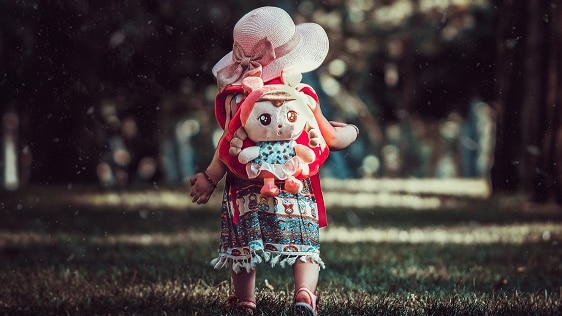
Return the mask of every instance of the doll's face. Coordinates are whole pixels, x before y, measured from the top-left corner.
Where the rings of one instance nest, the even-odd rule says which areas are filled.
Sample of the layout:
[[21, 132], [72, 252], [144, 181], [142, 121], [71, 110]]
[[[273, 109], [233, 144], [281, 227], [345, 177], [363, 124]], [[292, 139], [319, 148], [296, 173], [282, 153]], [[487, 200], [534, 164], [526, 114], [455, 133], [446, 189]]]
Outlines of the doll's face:
[[306, 107], [300, 100], [288, 100], [281, 102], [264, 100], [256, 102], [244, 126], [250, 139], [254, 141], [266, 141], [289, 140], [298, 137], [305, 127], [307, 121], [305, 113], [302, 113], [303, 106]]

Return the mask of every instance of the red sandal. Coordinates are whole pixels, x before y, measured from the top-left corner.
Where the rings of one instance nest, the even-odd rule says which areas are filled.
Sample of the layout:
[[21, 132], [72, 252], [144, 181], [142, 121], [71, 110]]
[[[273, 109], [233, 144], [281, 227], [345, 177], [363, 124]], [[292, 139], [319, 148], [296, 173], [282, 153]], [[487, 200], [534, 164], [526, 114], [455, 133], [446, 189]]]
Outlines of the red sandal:
[[[295, 293], [294, 298], [293, 310], [295, 315], [310, 315], [314, 316], [318, 315], [318, 311], [319, 295], [314, 294], [313, 292], [308, 289], [303, 287], [298, 289]], [[298, 294], [303, 293], [307, 295], [300, 295]]]
[[245, 315], [254, 315], [256, 311], [256, 302], [251, 300], [239, 301], [237, 297], [233, 295], [233, 296], [229, 297], [227, 304], [228, 308], [233, 309], [237, 312], [242, 314]]

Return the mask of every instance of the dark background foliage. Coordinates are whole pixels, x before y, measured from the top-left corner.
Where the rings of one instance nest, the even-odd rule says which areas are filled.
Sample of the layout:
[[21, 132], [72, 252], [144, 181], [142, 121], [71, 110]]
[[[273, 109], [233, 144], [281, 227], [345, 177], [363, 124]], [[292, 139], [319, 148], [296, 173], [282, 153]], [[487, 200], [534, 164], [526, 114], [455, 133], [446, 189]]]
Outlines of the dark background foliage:
[[[357, 124], [362, 132], [360, 140], [344, 154], [334, 154], [326, 170], [336, 177], [365, 177], [364, 165], [366, 156], [376, 156], [382, 166], [369, 176], [438, 177], [441, 158], [451, 155], [455, 171], [447, 176], [489, 176], [489, 170], [477, 175], [466, 167], [468, 144], [481, 141], [469, 135], [458, 135], [452, 140], [443, 139], [443, 123], [462, 129], [473, 120], [471, 112], [475, 103], [482, 101], [490, 107], [497, 133], [488, 135], [498, 147], [487, 153], [495, 189], [520, 190], [542, 192], [559, 191], [559, 172], [555, 164], [559, 157], [558, 110], [560, 75], [558, 58], [560, 11], [557, 1], [545, 0], [526, 4], [505, 0], [454, 1], [444, 5], [426, 1], [346, 1], [342, 0], [276, 1], [204, 1], [154, 0], [136, 1], [46, 0], [12, 1], [0, 0], [0, 111], [15, 110], [20, 116], [20, 145], [33, 154], [28, 181], [37, 184], [96, 182], [96, 166], [107, 149], [107, 137], [116, 131], [102, 117], [102, 104], [112, 102], [121, 117], [134, 117], [138, 124], [143, 154], [158, 158], [162, 137], [169, 133], [170, 120], [190, 111], [196, 113], [204, 129], [195, 142], [197, 153], [195, 169], [203, 168], [212, 154], [211, 134], [216, 127], [212, 114], [214, 82], [210, 69], [232, 46], [232, 26], [245, 13], [258, 6], [275, 5], [290, 11], [298, 23], [309, 21], [321, 24], [329, 34], [331, 49], [324, 65], [305, 80], [317, 88], [327, 117]], [[399, 152], [400, 164], [397, 170], [390, 170], [384, 157], [391, 149]], [[398, 126], [399, 136], [393, 135], [392, 126]]]

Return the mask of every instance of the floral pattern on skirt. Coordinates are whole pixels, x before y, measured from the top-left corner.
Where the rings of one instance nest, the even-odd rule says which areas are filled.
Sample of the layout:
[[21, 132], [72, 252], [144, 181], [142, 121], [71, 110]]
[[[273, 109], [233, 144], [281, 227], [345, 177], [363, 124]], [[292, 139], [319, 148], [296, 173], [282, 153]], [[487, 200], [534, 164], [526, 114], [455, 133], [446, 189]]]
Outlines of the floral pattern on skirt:
[[[262, 185], [261, 181], [242, 180], [228, 177], [223, 197], [221, 217], [221, 242], [219, 250], [219, 257], [211, 261], [216, 270], [225, 267], [230, 267], [236, 272], [243, 268], [249, 271], [255, 268], [256, 264], [267, 262], [272, 266], [278, 264], [283, 267], [287, 265], [291, 266], [296, 260], [306, 261], [310, 260], [324, 267], [320, 254], [318, 215], [316, 200], [312, 191], [309, 178], [303, 181], [304, 186], [300, 193], [292, 194], [283, 190], [283, 181], [277, 184], [281, 189], [280, 195], [273, 197], [263, 196], [259, 193]], [[239, 213], [238, 224], [233, 220], [236, 207]]]

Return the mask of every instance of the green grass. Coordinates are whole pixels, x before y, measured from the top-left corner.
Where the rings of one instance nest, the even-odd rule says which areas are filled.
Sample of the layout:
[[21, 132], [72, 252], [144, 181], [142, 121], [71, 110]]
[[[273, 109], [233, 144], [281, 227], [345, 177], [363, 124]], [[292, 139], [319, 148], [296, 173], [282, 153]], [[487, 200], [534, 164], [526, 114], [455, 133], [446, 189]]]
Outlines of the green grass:
[[[322, 254], [327, 268], [320, 273], [321, 315], [562, 315], [562, 211], [492, 201], [466, 201], [458, 207], [432, 210], [386, 209], [329, 209], [330, 225], [323, 233], [328, 241], [322, 242]], [[229, 315], [223, 304], [231, 291], [227, 270], [212, 270], [208, 262], [216, 255], [220, 212], [214, 209], [184, 210], [112, 209], [42, 203], [17, 200], [0, 202], [0, 285], [0, 315]], [[257, 280], [258, 304], [263, 315], [285, 315], [291, 306], [292, 282], [290, 270], [260, 266]], [[346, 242], [346, 235], [337, 237], [338, 228], [350, 232], [361, 230], [370, 235], [353, 242]]]

